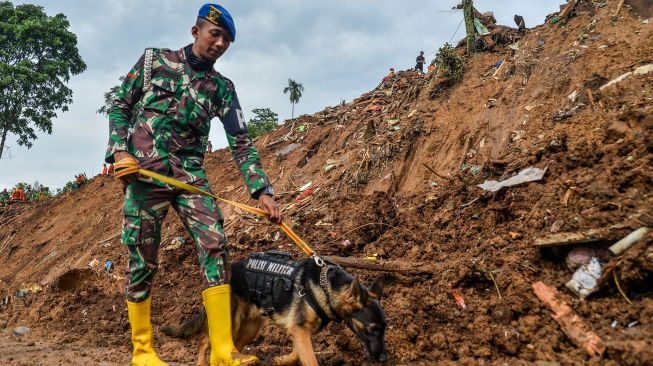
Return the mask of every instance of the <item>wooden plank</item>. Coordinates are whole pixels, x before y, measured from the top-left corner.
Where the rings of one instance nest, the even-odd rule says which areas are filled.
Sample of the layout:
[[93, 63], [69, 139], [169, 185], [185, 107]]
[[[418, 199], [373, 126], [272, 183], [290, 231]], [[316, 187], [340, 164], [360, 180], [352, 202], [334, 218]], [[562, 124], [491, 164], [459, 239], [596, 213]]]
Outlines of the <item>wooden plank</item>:
[[577, 2], [577, 0], [570, 0], [566, 6], [559, 14], [558, 18], [561, 19], [567, 18], [569, 14], [574, 8]]
[[373, 261], [351, 257], [325, 256], [324, 260], [337, 264], [343, 267], [385, 272], [396, 272], [406, 274], [435, 274], [439, 269], [437, 265], [433, 264], [413, 263], [409, 262], [380, 260]]
[[591, 356], [602, 356], [606, 349], [606, 347], [601, 338], [594, 332], [589, 327], [573, 310], [568, 304], [561, 299], [556, 289], [548, 286], [542, 282], [539, 281], [531, 285], [536, 295], [548, 308], [555, 313], [550, 316], [558, 323], [565, 334], [578, 346], [582, 348]]
[[604, 228], [602, 229], [592, 229], [587, 231], [577, 232], [571, 232], [557, 233], [534, 239], [534, 245], [538, 247], [546, 247], [568, 245], [588, 243], [619, 239], [620, 237], [619, 233]]

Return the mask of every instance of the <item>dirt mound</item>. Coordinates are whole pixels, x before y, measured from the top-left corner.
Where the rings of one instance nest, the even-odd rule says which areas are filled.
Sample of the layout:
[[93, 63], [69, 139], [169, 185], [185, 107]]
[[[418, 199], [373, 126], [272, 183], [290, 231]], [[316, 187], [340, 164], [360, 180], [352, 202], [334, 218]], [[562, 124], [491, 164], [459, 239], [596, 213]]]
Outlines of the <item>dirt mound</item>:
[[[285, 217], [310, 244], [323, 254], [427, 264], [434, 271], [420, 275], [393, 272], [384, 274], [387, 296], [382, 300], [389, 323], [386, 337], [392, 364], [528, 364], [538, 361], [556, 361], [562, 364], [645, 364], [653, 361], [651, 284], [653, 239], [650, 234], [621, 257], [621, 262], [611, 261], [630, 306], [610, 278], [596, 296], [583, 302], [563, 286], [573, 274], [565, 266], [566, 246], [540, 249], [534, 243], [536, 238], [599, 229], [609, 232], [591, 245], [606, 245], [642, 226], [652, 226], [653, 73], [634, 73], [606, 88], [605, 83], [652, 61], [651, 27], [625, 8], [618, 19], [611, 18], [617, 4], [584, 3], [565, 24], [547, 24], [523, 32], [511, 49], [498, 44], [497, 53], [479, 53], [468, 61], [464, 82], [453, 86], [436, 77], [405, 71], [351, 102], [312, 115], [299, 117], [255, 141], [265, 166], [274, 183]], [[33, 330], [23, 337], [95, 349], [107, 347], [117, 352], [129, 352], [128, 325], [121, 285], [126, 252], [119, 242], [122, 196], [119, 184], [101, 175], [77, 192], [29, 206], [14, 206], [0, 214], [0, 295], [11, 300], [0, 306], [0, 324], [8, 328], [28, 324]], [[160, 352], [168, 360], [193, 364], [197, 340], [175, 340], [157, 332], [161, 325], [186, 320], [201, 308], [201, 283], [192, 242], [175, 215], [169, 215], [164, 223], [162, 248], [168, 248], [171, 238], [182, 235], [188, 244], [174, 250], [163, 250], [153, 297], [155, 329]], [[281, 249], [300, 254], [275, 226], [232, 208], [223, 206], [233, 259], [241, 258], [251, 251]], [[568, 338], [530, 287], [537, 280], [558, 288], [563, 298], [607, 345], [603, 359], [590, 357]], [[321, 364], [366, 364], [356, 338], [343, 325], [333, 324], [313, 339]], [[220, 149], [205, 160], [214, 191], [225, 198], [251, 203], [228, 151]], [[252, 347], [266, 361], [290, 349], [290, 341], [276, 327], [267, 325]], [[547, 170], [543, 179], [490, 193], [476, 186], [484, 181], [507, 179], [530, 165]], [[16, 293], [21, 284], [37, 282], [45, 288], [40, 293]], [[380, 273], [351, 270], [368, 282]], [[301, 200], [296, 199], [310, 181], [313, 194]], [[457, 291], [466, 302], [463, 310], [453, 297]], [[110, 273], [103, 267], [107, 259], [118, 269]]]

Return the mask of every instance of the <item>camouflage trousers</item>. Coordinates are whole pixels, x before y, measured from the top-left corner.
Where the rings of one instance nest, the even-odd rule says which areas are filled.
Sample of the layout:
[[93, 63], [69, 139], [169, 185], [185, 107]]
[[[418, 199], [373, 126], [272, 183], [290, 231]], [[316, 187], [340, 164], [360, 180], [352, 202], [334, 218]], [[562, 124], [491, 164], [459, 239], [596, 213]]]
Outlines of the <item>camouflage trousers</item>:
[[[150, 296], [153, 280], [159, 266], [158, 255], [161, 238], [161, 227], [170, 206], [174, 208], [188, 232], [195, 241], [201, 271], [205, 287], [220, 285], [229, 282], [228, 254], [226, 238], [223, 229], [223, 215], [214, 199], [189, 192], [136, 180], [128, 186], [125, 193], [123, 216], [122, 242], [129, 248], [129, 257], [125, 277], [125, 288], [128, 301], [135, 302], [145, 301]], [[210, 192], [208, 184], [204, 182], [194, 186]]]

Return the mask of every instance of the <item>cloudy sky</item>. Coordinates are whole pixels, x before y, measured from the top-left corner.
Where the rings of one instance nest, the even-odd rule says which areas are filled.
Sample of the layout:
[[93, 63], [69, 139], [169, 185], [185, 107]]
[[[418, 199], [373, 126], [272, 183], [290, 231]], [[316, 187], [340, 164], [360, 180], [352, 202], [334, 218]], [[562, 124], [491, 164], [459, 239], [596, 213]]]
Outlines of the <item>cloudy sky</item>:
[[[389, 68], [406, 69], [413, 67], [415, 58], [420, 50], [425, 51], [428, 63], [442, 43], [454, 39], [454, 43], [464, 36], [464, 24], [456, 31], [462, 19], [461, 11], [449, 11], [459, 0], [423, 1], [333, 0], [320, 2], [299, 0], [252, 1], [226, 0], [220, 3], [234, 15], [237, 31], [237, 40], [216, 64], [216, 69], [234, 81], [246, 118], [251, 118], [253, 108], [267, 107], [279, 114], [281, 120], [290, 117], [291, 106], [283, 90], [289, 77], [300, 82], [305, 86], [304, 95], [295, 109], [295, 114], [311, 114], [344, 99], [348, 101], [375, 87]], [[41, 134], [31, 150], [17, 145], [15, 135], [8, 136], [9, 153], [0, 160], [0, 190], [21, 181], [32, 183], [36, 180], [52, 188], [61, 187], [77, 173], [97, 174], [101, 168], [108, 135], [108, 120], [94, 112], [102, 103], [102, 94], [132, 67], [146, 47], [180, 48], [191, 42], [190, 28], [203, 1], [189, 0], [109, 0], [99, 1], [77, 0], [33, 0], [37, 4], [43, 6], [47, 14], [65, 13], [71, 24], [70, 30], [77, 35], [80, 54], [87, 64], [87, 70], [69, 83], [74, 93], [74, 102], [67, 113], [60, 113], [54, 122], [53, 135]], [[500, 24], [513, 25], [513, 14], [523, 15], [529, 28], [542, 23], [546, 14], [556, 11], [561, 0], [502, 1], [476, 0], [475, 7], [482, 12], [492, 10]], [[226, 146], [222, 125], [215, 119], [211, 133], [213, 146]], [[20, 5], [26, 1], [13, 1]]]

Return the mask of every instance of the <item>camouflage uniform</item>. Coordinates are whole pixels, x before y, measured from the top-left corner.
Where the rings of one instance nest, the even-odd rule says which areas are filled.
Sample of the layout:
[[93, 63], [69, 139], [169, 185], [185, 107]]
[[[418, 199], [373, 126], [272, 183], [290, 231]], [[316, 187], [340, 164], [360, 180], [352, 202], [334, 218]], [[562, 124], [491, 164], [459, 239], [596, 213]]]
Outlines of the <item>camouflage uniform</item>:
[[[204, 190], [210, 191], [203, 163], [205, 149], [203, 143], [207, 139], [212, 118], [219, 117], [224, 126], [228, 142], [235, 161], [243, 175], [250, 195], [255, 198], [262, 194], [272, 195], [272, 186], [262, 168], [258, 154], [249, 137], [233, 83], [212, 68], [208, 71], [196, 71], [189, 65], [184, 48], [177, 51], [162, 49], [148, 49], [124, 79], [109, 115], [110, 137], [105, 159], [107, 163], [114, 163], [113, 154], [119, 151], [127, 151], [138, 159], [142, 168], [175, 178]], [[210, 287], [228, 282], [226, 238], [222, 229], [223, 219], [221, 211], [213, 199], [171, 188], [159, 181], [142, 177], [128, 186], [125, 194], [122, 242], [128, 246], [130, 254], [126, 275], [126, 291], [128, 300], [134, 302], [146, 300], [150, 293], [152, 280], [157, 270], [161, 225], [170, 205], [176, 210], [187, 230], [195, 241], [205, 286]], [[138, 114], [132, 120], [132, 113]]]

